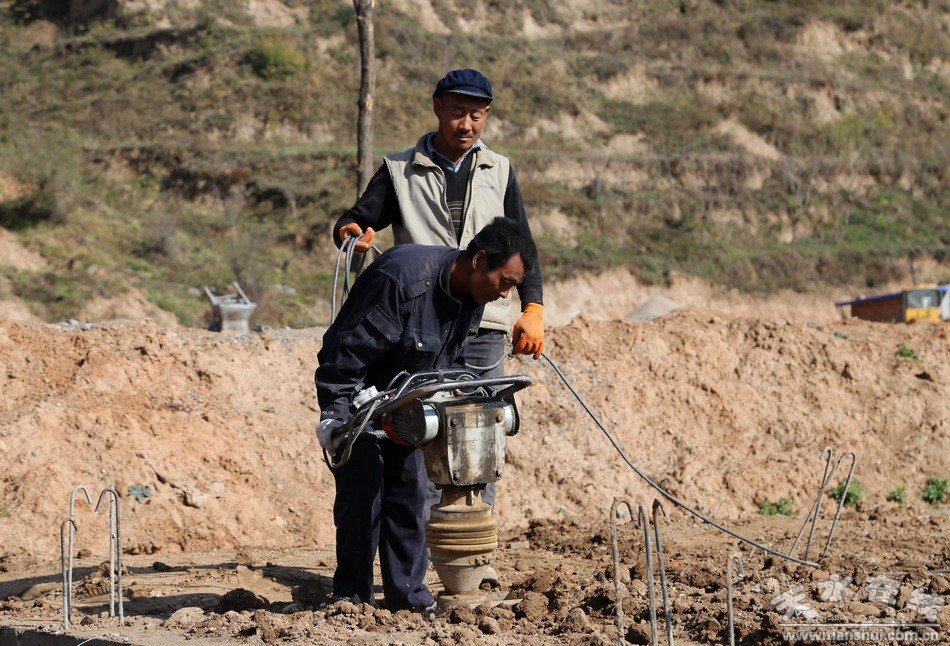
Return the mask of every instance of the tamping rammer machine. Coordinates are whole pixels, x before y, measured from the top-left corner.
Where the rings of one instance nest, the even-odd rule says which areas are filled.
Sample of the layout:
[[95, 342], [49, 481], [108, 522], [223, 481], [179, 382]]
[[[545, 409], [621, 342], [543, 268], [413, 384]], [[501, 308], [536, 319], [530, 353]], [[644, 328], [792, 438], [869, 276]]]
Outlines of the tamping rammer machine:
[[[340, 464], [346, 460], [352, 443], [362, 431], [386, 436], [392, 441], [421, 447], [429, 478], [441, 492], [441, 502], [432, 506], [426, 539], [432, 562], [445, 590], [438, 598], [440, 605], [466, 604], [475, 606], [489, 598], [479, 587], [487, 572], [491, 555], [498, 546], [498, 531], [490, 506], [481, 500], [481, 492], [487, 484], [500, 479], [505, 460], [506, 438], [518, 432], [519, 417], [513, 394], [532, 383], [530, 377], [522, 375], [483, 379], [468, 371], [422, 372], [408, 376], [395, 388], [379, 394], [372, 388], [360, 392], [355, 400], [358, 410], [351, 423], [335, 432], [342, 450]], [[379, 420], [382, 431], [368, 428], [369, 420]]]

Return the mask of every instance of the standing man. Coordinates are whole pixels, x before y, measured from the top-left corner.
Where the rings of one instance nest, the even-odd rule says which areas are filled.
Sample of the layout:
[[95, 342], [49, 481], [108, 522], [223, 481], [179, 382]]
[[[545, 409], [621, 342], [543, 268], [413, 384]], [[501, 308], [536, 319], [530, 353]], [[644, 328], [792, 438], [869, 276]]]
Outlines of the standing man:
[[[499, 216], [475, 235], [464, 251], [445, 246], [399, 245], [386, 251], [358, 277], [333, 324], [324, 335], [315, 381], [321, 412], [321, 428], [345, 423], [356, 413], [352, 398], [366, 385], [385, 391], [397, 375], [457, 367], [465, 341], [475, 334], [486, 304], [504, 298], [532, 272], [536, 250], [528, 229], [516, 222]], [[364, 433], [354, 442], [349, 460], [333, 472], [336, 484], [335, 509], [337, 567], [333, 579], [333, 597], [376, 605], [373, 590], [373, 563], [378, 549], [386, 608], [394, 611], [404, 609], [423, 612], [436, 604], [424, 581], [428, 562], [425, 546], [425, 469], [421, 450]], [[330, 452], [337, 451], [327, 435], [320, 434], [321, 445]]]
[[[493, 94], [491, 82], [477, 70], [462, 69], [449, 72], [438, 83], [433, 94], [433, 110], [438, 121], [437, 130], [423, 135], [414, 147], [386, 158], [353, 208], [343, 214], [333, 228], [335, 241], [339, 247], [344, 237], [366, 235], [355, 247], [356, 253], [364, 253], [371, 247], [376, 231], [392, 225], [396, 244], [409, 243], [447, 246], [463, 250], [480, 230], [499, 214], [528, 228], [521, 191], [508, 159], [492, 151], [479, 138], [489, 116]], [[476, 339], [465, 350], [465, 365], [486, 377], [502, 376], [506, 337], [510, 322], [510, 297], [486, 306]], [[543, 307], [541, 273], [536, 258], [531, 258], [532, 269], [519, 287], [522, 313], [512, 331], [513, 352], [539, 358], [544, 348], [542, 315]]]

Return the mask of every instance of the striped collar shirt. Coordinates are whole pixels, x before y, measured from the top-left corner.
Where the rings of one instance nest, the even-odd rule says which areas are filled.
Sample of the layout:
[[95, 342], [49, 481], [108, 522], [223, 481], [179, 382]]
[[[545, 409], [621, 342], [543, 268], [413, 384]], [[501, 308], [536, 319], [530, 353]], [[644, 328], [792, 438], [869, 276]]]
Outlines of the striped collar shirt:
[[464, 163], [468, 155], [473, 153], [477, 149], [487, 147], [479, 138], [467, 152], [454, 163], [435, 149], [434, 144], [435, 133], [433, 131], [426, 141], [425, 146], [426, 154], [446, 171], [454, 173], [458, 172]]

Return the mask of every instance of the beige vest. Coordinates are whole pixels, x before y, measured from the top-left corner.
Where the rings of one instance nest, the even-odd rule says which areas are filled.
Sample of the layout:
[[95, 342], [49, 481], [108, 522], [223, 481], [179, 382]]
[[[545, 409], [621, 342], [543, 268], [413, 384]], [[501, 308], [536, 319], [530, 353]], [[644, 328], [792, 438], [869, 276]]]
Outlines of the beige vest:
[[[472, 165], [472, 174], [463, 210], [463, 227], [460, 244], [456, 243], [455, 231], [445, 197], [445, 176], [443, 170], [425, 154], [425, 144], [428, 134], [422, 137], [414, 148], [384, 158], [392, 179], [402, 216], [402, 226], [393, 225], [395, 244], [410, 243], [449, 246], [464, 249], [479, 230], [485, 226], [495, 217], [504, 215], [504, 199], [510, 171], [509, 159], [485, 148], [476, 149]], [[480, 327], [508, 332], [510, 323], [509, 314], [511, 295], [486, 305]]]

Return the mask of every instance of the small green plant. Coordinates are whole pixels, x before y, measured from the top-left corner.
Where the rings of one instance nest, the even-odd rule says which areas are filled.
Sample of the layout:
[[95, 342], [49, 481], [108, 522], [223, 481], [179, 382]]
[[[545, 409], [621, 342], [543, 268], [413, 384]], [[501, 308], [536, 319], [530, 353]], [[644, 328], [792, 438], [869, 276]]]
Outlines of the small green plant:
[[917, 352], [913, 349], [909, 347], [902, 343], [898, 348], [896, 353], [898, 357], [911, 360], [916, 360], [918, 357]]
[[948, 486], [948, 480], [932, 477], [927, 480], [922, 496], [922, 500], [935, 505], [941, 503], [946, 499]]
[[129, 495], [133, 497], [136, 501], [140, 503], [152, 496], [152, 493], [149, 486], [136, 483], [131, 486], [129, 490]]
[[904, 504], [906, 501], [906, 491], [905, 487], [899, 486], [894, 489], [887, 495], [886, 500], [890, 502], [894, 502], [900, 504]]
[[853, 506], [864, 497], [864, 493], [863, 488], [857, 480], [852, 480], [846, 487], [846, 483], [845, 479], [840, 479], [838, 485], [830, 492], [834, 498], [839, 501], [844, 497], [844, 504]]
[[760, 505], [759, 512], [761, 515], [768, 516], [780, 515], [785, 516], [793, 516], [795, 513], [793, 508], [791, 499], [787, 497], [781, 497], [776, 504], [769, 501], [764, 502]]

